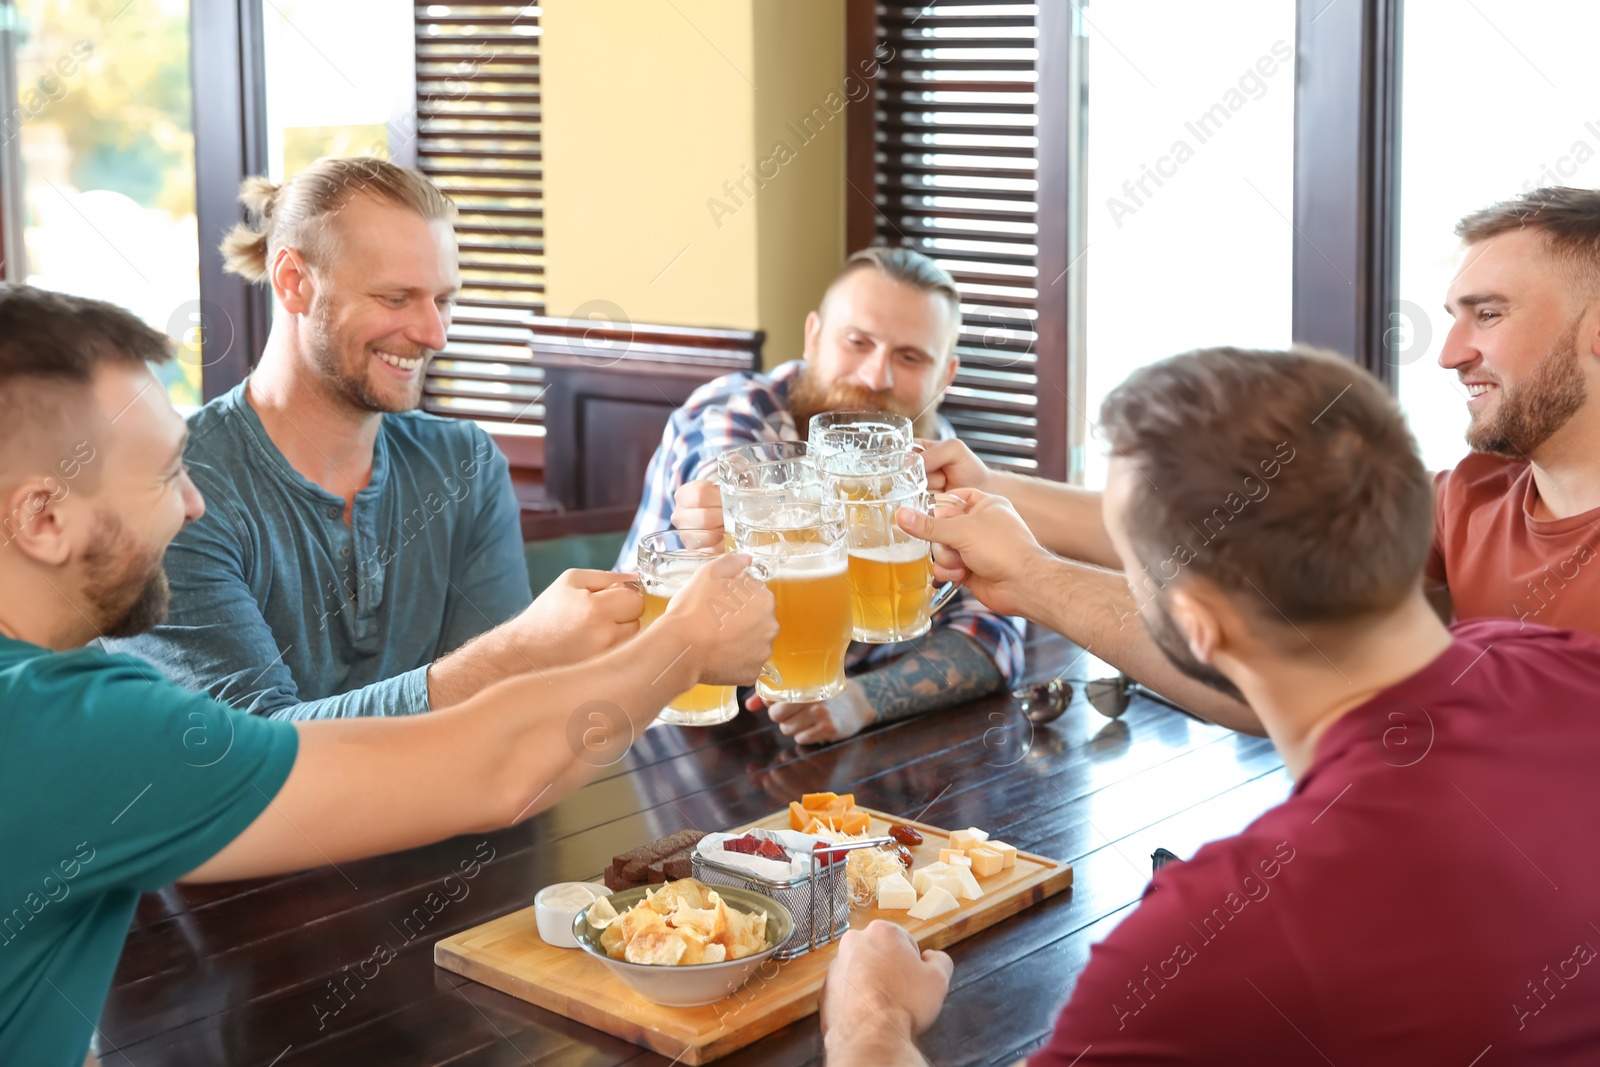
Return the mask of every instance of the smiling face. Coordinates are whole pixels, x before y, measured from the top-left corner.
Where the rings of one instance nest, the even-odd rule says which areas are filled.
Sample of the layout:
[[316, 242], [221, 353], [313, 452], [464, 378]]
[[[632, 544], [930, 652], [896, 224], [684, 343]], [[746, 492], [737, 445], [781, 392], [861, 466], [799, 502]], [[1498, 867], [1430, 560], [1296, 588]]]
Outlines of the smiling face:
[[871, 409], [895, 412], [911, 418], [918, 436], [932, 436], [938, 403], [959, 366], [954, 351], [958, 315], [944, 296], [900, 282], [869, 266], [861, 266], [839, 279], [825, 297], [820, 311], [808, 315], [805, 327], [806, 372], [791, 394], [791, 409], [802, 427], [812, 415], [830, 410]]
[[311, 292], [302, 342], [311, 367], [340, 399], [363, 412], [399, 412], [414, 409], [421, 400], [426, 365], [445, 345], [455, 296], [460, 283], [455, 236], [449, 220], [427, 220], [407, 208], [359, 194], [325, 224], [331, 228], [327, 261], [310, 267]]
[[1446, 309], [1454, 318], [1439, 359], [1440, 367], [1455, 371], [1469, 393], [1467, 441], [1475, 450], [1530, 460], [1589, 406], [1600, 381], [1600, 341], [1597, 337], [1597, 302], [1581, 293], [1568, 272], [1545, 250], [1543, 231], [1532, 228], [1495, 235], [1469, 246], [1447, 294]]

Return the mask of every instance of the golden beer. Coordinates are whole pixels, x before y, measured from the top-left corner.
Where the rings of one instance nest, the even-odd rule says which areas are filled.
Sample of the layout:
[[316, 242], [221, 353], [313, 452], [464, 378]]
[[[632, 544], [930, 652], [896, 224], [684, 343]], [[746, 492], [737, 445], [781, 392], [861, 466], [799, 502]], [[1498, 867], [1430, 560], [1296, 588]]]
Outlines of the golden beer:
[[[734, 717], [737, 711], [735, 687], [698, 684], [671, 701], [660, 717], [661, 721], [682, 725], [709, 725], [724, 722]], [[644, 609], [640, 621], [641, 632], [665, 612], [670, 598], [658, 592], [651, 592], [647, 583], [644, 599]]]
[[767, 573], [766, 586], [773, 593], [779, 629], [767, 672], [757, 682], [758, 693], [769, 702], [821, 701], [842, 691], [845, 685], [845, 657], [852, 635], [851, 601], [847, 566], [842, 545], [827, 546], [797, 541], [779, 541], [756, 549], [756, 558]]
[[[644, 602], [640, 623], [641, 632], [665, 613], [673, 595], [680, 591], [700, 566], [722, 553], [721, 541], [698, 533], [685, 534], [671, 530], [646, 535], [640, 539], [638, 555]], [[735, 687], [698, 684], [669, 702], [659, 716], [659, 721], [684, 726], [714, 725], [734, 718], [738, 711]]]
[[848, 565], [854, 632], [856, 639], [885, 643], [907, 640], [924, 634], [931, 626], [932, 572], [928, 547], [924, 541], [909, 540], [880, 546], [850, 548]]

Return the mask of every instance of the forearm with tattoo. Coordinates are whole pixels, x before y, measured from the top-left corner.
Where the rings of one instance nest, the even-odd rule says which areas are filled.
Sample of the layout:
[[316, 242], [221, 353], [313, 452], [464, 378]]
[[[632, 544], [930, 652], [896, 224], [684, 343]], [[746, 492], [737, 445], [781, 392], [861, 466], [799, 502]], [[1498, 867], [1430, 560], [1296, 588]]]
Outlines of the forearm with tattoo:
[[876, 723], [885, 723], [943, 709], [993, 693], [1002, 687], [1003, 677], [989, 655], [978, 642], [964, 634], [948, 629], [939, 629], [913, 643], [911, 651], [881, 668], [856, 676], [877, 715]]

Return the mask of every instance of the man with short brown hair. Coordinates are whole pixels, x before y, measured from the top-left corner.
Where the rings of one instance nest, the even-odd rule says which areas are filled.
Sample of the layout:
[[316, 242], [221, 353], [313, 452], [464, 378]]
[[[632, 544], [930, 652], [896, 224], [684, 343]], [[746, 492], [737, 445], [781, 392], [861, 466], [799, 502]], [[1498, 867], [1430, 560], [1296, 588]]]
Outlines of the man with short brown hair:
[[113, 647], [144, 657], [179, 683], [259, 714], [288, 719], [411, 714], [454, 703], [509, 675], [576, 662], [612, 647], [636, 631], [643, 599], [623, 576], [600, 571], [568, 571], [532, 603], [516, 502], [506, 460], [489, 436], [472, 422], [419, 412], [427, 363], [444, 347], [459, 278], [451, 201], [422, 174], [378, 159], [324, 159], [279, 185], [253, 177], [240, 194], [253, 222], [239, 225], [222, 243], [229, 270], [273, 289], [274, 317], [265, 351], [247, 380], [191, 416], [188, 462], [211, 507], [174, 538], [166, 560], [173, 587], [172, 616], [162, 627]]
[[[1591, 910], [1600, 852], [1574, 847], [1600, 798], [1600, 731], [1593, 727], [1594, 694], [1600, 687], [1600, 642], [1585, 634], [1503, 619], [1443, 624], [1422, 592], [1433, 508], [1430, 481], [1394, 400], [1372, 375], [1333, 354], [1205, 349], [1137, 370], [1105, 400], [1100, 421], [1113, 450], [1104, 502], [1105, 527], [1126, 573], [1154, 576], [1139, 613], [1159, 649], [1184, 676], [1243, 697], [1254, 708], [1296, 785], [1290, 797], [1243, 830], [1157, 872], [1141, 903], [1093, 949], [1047, 1044], [1028, 1061], [1035, 1067], [1100, 1067], [1136, 1063], [1219, 1066], [1321, 1062], [1381, 1065], [1488, 1062], [1588, 1065], [1600, 1057], [1600, 1020], [1584, 969], [1599, 957]], [[905, 930], [881, 921], [845, 936], [824, 992], [823, 1019], [831, 1067], [909, 1067], [923, 1063], [911, 1035], [933, 1022], [952, 971], [943, 953], [921, 953]], [[974, 589], [1001, 610], [1034, 610], [1060, 594], [1060, 562], [1036, 542], [1005, 499], [964, 488], [965, 513], [932, 517], [901, 509], [901, 526], [936, 543], [935, 562], [948, 569], [955, 543]], [[1447, 884], [1449, 872], [1470, 872], [1470, 889]], [[1020, 1020], [1025, 1035], [1043, 1020]]]
[[176, 881], [212, 882], [269, 876], [409, 848], [460, 834], [513, 825], [548, 807], [618, 760], [670, 698], [701, 682], [727, 685], [749, 683], [769, 656], [776, 628], [770, 592], [742, 574], [750, 557], [731, 554], [700, 569], [666, 609], [662, 624], [583, 664], [512, 676], [430, 715], [289, 722], [251, 715], [178, 687], [135, 658], [83, 646], [99, 635], [131, 635], [162, 620], [167, 595], [162, 553], [175, 532], [207, 510], [184, 463], [187, 428], [146, 363], [170, 359], [170, 341], [121, 308], [22, 286], [0, 285], [0, 513], [11, 517], [0, 550], [0, 1065], [80, 1067], [140, 896]]
[[[1426, 570], [1430, 597], [1445, 618], [1509, 618], [1600, 633], [1600, 567], [1591, 565], [1600, 550], [1600, 192], [1594, 189], [1546, 188], [1467, 216], [1457, 227], [1467, 246], [1445, 303], [1454, 320], [1438, 361], [1470, 390], [1468, 440], [1475, 452], [1435, 479], [1437, 507], [1434, 541]], [[1059, 576], [1064, 593], [1046, 624], [1196, 714], [1233, 728], [1258, 733], [1261, 727], [1246, 705], [1184, 677], [1168, 663], [1138, 623], [1143, 576], [1123, 574], [1102, 518], [1101, 493], [987, 468], [958, 441], [930, 443], [925, 456], [932, 488], [970, 487], [1005, 496], [1047, 548], [1066, 560]]]

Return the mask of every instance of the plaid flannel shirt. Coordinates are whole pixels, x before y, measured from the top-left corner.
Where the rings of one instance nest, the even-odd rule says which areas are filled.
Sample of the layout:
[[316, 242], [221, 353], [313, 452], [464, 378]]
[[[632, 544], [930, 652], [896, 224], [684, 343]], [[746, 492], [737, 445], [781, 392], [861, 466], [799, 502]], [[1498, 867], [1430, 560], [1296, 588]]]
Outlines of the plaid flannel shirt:
[[[672, 414], [647, 472], [643, 498], [617, 563], [617, 570], [636, 570], [638, 540], [645, 534], [670, 528], [676, 489], [694, 479], [716, 480], [716, 456], [730, 448], [758, 442], [797, 441], [801, 438], [786, 402], [790, 385], [805, 363], [796, 359], [765, 373], [741, 372], [721, 377], [697, 389], [683, 406]], [[1002, 674], [1008, 686], [1016, 683], [1023, 671], [1023, 620], [993, 613], [963, 587], [934, 617], [934, 629], [947, 628], [966, 635], [983, 647]], [[878, 645], [852, 642], [846, 663], [851, 670], [880, 666], [909, 652], [912, 642]], [[940, 438], [955, 436], [947, 422], [939, 420]]]

